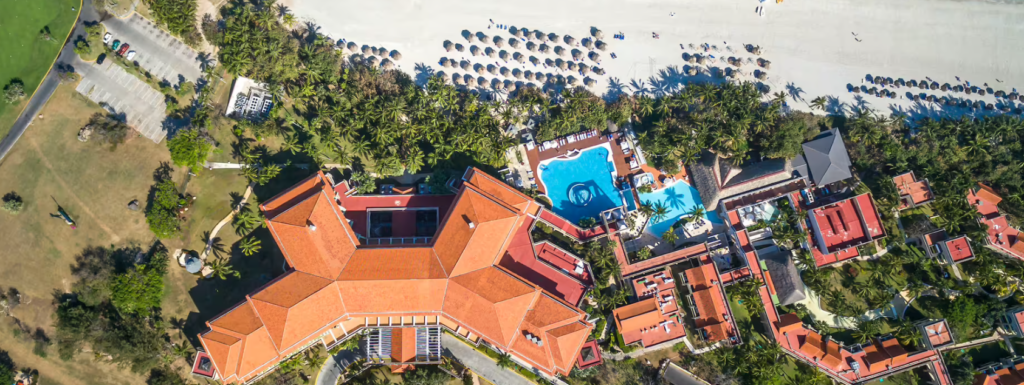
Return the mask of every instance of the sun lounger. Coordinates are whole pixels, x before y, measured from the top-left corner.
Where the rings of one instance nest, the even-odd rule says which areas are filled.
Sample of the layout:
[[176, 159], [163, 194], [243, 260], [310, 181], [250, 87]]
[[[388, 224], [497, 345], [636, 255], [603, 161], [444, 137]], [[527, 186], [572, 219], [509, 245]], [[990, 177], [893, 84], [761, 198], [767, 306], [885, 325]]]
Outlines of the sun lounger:
[[568, 144], [569, 143], [575, 143], [576, 141], [575, 135], [571, 135], [567, 137]]

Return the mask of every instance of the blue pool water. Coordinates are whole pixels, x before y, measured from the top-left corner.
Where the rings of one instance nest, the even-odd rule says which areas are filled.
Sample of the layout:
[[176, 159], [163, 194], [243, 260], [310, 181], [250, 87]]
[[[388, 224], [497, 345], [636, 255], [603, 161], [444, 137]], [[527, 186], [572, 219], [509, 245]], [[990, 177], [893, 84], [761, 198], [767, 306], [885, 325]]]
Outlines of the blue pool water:
[[[683, 216], [689, 215], [697, 207], [703, 208], [697, 189], [681, 181], [677, 182], [665, 188], [647, 194], [641, 193], [639, 196], [641, 202], [655, 204], [659, 202], [669, 209], [669, 214], [659, 222], [652, 222], [648, 224], [648, 230], [654, 234], [659, 236], [669, 229]], [[724, 224], [714, 212], [705, 214], [707, 220], [715, 224]]]
[[623, 205], [622, 197], [614, 186], [613, 176], [614, 166], [609, 160], [609, 150], [604, 147], [597, 147], [583, 151], [577, 158], [569, 160], [555, 160], [540, 167], [540, 178], [546, 189], [548, 198], [552, 201], [553, 211], [558, 215], [575, 224], [582, 218], [591, 217], [597, 220], [602, 211]]

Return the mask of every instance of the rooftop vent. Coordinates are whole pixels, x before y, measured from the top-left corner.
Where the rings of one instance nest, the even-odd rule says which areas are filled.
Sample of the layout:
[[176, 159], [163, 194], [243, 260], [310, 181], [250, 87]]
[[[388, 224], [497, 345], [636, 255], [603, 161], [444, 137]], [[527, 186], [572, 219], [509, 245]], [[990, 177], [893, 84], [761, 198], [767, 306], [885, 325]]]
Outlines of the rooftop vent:
[[471, 229], [475, 229], [475, 223], [470, 221], [469, 223], [468, 221], [468, 227]]
[[318, 230], [317, 229], [316, 225], [310, 222], [307, 226], [309, 230], [314, 231]]

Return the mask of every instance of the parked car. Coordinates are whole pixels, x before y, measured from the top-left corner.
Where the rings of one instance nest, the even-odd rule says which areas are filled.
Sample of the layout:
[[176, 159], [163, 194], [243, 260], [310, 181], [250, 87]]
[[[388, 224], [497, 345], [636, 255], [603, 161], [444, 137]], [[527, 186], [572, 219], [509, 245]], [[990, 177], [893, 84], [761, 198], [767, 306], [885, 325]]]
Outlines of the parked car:
[[126, 43], [125, 43], [120, 46], [121, 47], [117, 50], [117, 54], [121, 56], [125, 56], [124, 55], [128, 50], [130, 47], [130, 45]]
[[114, 40], [112, 46], [111, 45], [112, 50], [117, 50], [121, 44], [122, 43], [118, 40]]
[[103, 43], [105, 44], [109, 43], [112, 38], [112, 34], [109, 32], [108, 32], [104, 35], [103, 39]]
[[125, 56], [127, 60], [131, 61], [135, 57], [136, 51], [132, 50], [127, 52], [126, 56]]

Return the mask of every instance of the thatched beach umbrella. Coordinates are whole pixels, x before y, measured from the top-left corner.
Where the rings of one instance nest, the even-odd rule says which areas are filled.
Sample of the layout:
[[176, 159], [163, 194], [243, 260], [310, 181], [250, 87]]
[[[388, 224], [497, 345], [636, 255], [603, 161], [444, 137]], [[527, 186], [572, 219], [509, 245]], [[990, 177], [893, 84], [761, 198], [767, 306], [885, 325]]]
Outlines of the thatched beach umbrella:
[[452, 74], [452, 82], [456, 85], [464, 85], [465, 83], [464, 79], [461, 75], [457, 74]]
[[389, 59], [384, 59], [382, 60], [381, 65], [383, 69], [388, 70], [392, 69], [395, 67], [394, 62]]
[[688, 66], [686, 67], [685, 73], [689, 76], [695, 76], [698, 74], [698, 70], [696, 67]]
[[399, 60], [401, 60], [402, 56], [400, 52], [396, 50], [392, 50], [390, 54], [390, 58], [396, 61]]
[[593, 67], [592, 69], [595, 74], [598, 75], [605, 75], [605, 70], [602, 68], [597, 67]]
[[937, 82], [932, 82], [930, 85], [930, 89], [933, 90], [937, 90], [941, 87], [940, 86]]
[[767, 73], [763, 71], [758, 70], [756, 71], [755, 72], [755, 76], [758, 80], [762, 80], [762, 81], [767, 79]]
[[499, 70], [498, 67], [492, 64], [488, 64], [487, 66], [487, 70], [490, 74], [495, 75], [497, 75]]
[[747, 45], [746, 46], [747, 51], [755, 55], [760, 55], [761, 53], [761, 46]]
[[585, 77], [583, 82], [584, 82], [585, 85], [589, 87], [594, 87], [592, 86], [596, 85], [596, 80], [593, 79], [589, 77]]
[[524, 63], [526, 59], [526, 56], [518, 52], [515, 52], [513, 55], [513, 59], [520, 63]]
[[587, 65], [583, 63], [579, 63], [578, 66], [578, 68], [582, 75], [586, 75], [590, 73], [590, 67]]
[[994, 105], [990, 103], [989, 103], [985, 105], [985, 110], [989, 110], [990, 111], [994, 109]]
[[353, 42], [349, 42], [347, 45], [347, 48], [349, 51], [354, 53], [358, 51], [359, 48], [357, 44]]
[[906, 86], [906, 81], [902, 78], [900, 78], [896, 80], [896, 85], [899, 86]]
[[911, 79], [907, 84], [911, 87], [917, 87], [918, 84], [916, 80]]
[[602, 31], [601, 30], [594, 27], [592, 27], [591, 30], [591, 35], [596, 39], [603, 39], [604, 36]]
[[583, 40], [583, 46], [590, 50], [594, 49], [594, 40], [590, 38], [586, 38], [584, 39]]
[[503, 47], [505, 43], [505, 39], [499, 36], [495, 36], [492, 40], [493, 43], [496, 47], [501, 48]]
[[880, 76], [876, 76], [871, 80], [872, 84], [879, 84], [883, 82], [885, 80]]
[[478, 56], [481, 54], [481, 50], [478, 46], [474, 45], [473, 44], [470, 48], [470, 52], [472, 56]]
[[503, 84], [501, 80], [495, 78], [490, 81], [490, 85], [492, 89], [498, 90], [503, 89]]
[[530, 56], [529, 59], [529, 60], [534, 66], [538, 65], [540, 61], [539, 58], [538, 58], [534, 56]]
[[442, 57], [439, 62], [444, 68], [450, 68], [452, 65], [448, 58]]
[[562, 84], [566, 83], [566, 77], [560, 74], [552, 77], [549, 77], [549, 83], [558, 84]]
[[509, 30], [514, 36], [518, 38], [522, 38], [524, 36], [524, 32], [523, 29], [520, 29], [515, 27], [511, 27]]
[[471, 64], [468, 60], [464, 60], [460, 62], [460, 68], [463, 70], [467, 71], [471, 68]]
[[488, 57], [493, 58], [495, 58], [497, 54], [497, 51], [494, 49], [490, 47], [486, 47], [485, 49], [485, 53]]
[[1014, 92], [1015, 93], [1011, 93], [1006, 97], [1010, 100], [1013, 101], [1017, 101], [1019, 97], [1018, 93]]
[[562, 70], [566, 70], [568, 67], [568, 62], [564, 61], [560, 61], [558, 64], [558, 67]]
[[575, 49], [573, 49], [572, 52], [572, 56], [573, 60], [581, 60], [583, 57], [583, 52], [579, 50]]
[[533, 32], [529, 29], [524, 27], [523, 26], [520, 30], [524, 36], [530, 36], [532, 33]]
[[502, 76], [507, 78], [511, 76], [511, 71], [506, 67], [501, 67], [500, 72], [500, 73]]
[[608, 47], [607, 43], [601, 40], [598, 40], [595, 45], [597, 49], [602, 51], [606, 51]]
[[566, 49], [561, 46], [557, 46], [554, 48], [554, 52], [559, 56], [565, 56], [567, 53]]
[[543, 53], [547, 54], [551, 53], [551, 46], [550, 46], [546, 44], [540, 44], [539, 49], [540, 52]]
[[538, 44], [535, 44], [537, 43], [531, 41], [526, 44], [527, 51], [528, 50], [532, 52], [536, 52], [538, 48]]
[[444, 71], [438, 71], [433, 75], [439, 78], [446, 83], [450, 82], [449, 81], [449, 79], [447, 75]]
[[379, 62], [377, 57], [373, 56], [371, 56], [367, 58], [365, 62], [368, 66], [373, 67], [377, 66]]
[[459, 43], [456, 43], [455, 45], [455, 49], [459, 52], [464, 52], [465, 50], [465, 46]]
[[535, 72], [537, 73], [534, 73], [534, 79], [538, 82], [542, 83], [546, 82], [547, 78], [547, 76], [543, 73], [539, 72]]
[[572, 71], [576, 71], [577, 69], [577, 63], [575, 62], [568, 62], [568, 70]]
[[550, 67], [555, 65], [556, 63], [556, 61], [552, 59], [548, 58], [544, 60], [544, 62], [546, 66]]
[[985, 96], [987, 93], [988, 92], [984, 89], [979, 89], [978, 91], [978, 95], [983, 96]]
[[701, 65], [705, 65], [706, 64], [708, 59], [705, 56], [697, 55], [696, 60], [697, 64]]
[[964, 92], [969, 95], [975, 92], [976, 88], [977, 87], [968, 87], [964, 89]]
[[507, 51], [503, 50], [499, 52], [499, 58], [502, 60], [507, 61], [510, 59], [510, 55]]
[[480, 43], [485, 44], [489, 44], [491, 43], [491, 39], [488, 35], [481, 33], [483, 32], [478, 32], [477, 36]]
[[771, 63], [769, 60], [759, 58], [758, 61], [758, 65], [763, 68], [766, 69], [770, 69]]
[[[453, 43], [449, 40], [445, 40], [443, 44], [444, 49], [448, 52], [451, 52], [454, 47], [454, 43]], [[365, 49], [364, 47], [364, 51], [365, 53]]]
[[473, 67], [475, 72], [481, 75], [482, 75], [486, 72], [486, 68], [484, 65], [480, 64], [474, 64]]
[[762, 83], [761, 85], [760, 83], [760, 91], [764, 94], [769, 94], [771, 90], [770, 86]]
[[523, 76], [523, 71], [517, 68], [515, 69], [513, 69], [512, 72], [513, 77], [517, 78], [518, 79], [522, 79], [524, 75]]
[[505, 90], [510, 93], [514, 92], [517, 88], [517, 84], [513, 83], [510, 82], [505, 84]]
[[941, 85], [940, 88], [941, 91], [949, 91], [951, 87], [948, 83], [945, 83]]
[[570, 47], [576, 44], [576, 39], [569, 35], [565, 35], [563, 39], [564, 43], [570, 46]]
[[567, 84], [571, 85], [575, 85], [578, 83], [578, 79], [577, 78], [573, 76], [569, 76], [567, 79]]
[[371, 47], [371, 51], [374, 55], [383, 56], [387, 53], [387, 51], [383, 49], [375, 47]]
[[737, 67], [741, 67], [742, 65], [742, 60], [734, 58], [735, 57], [730, 57], [730, 64], [731, 64]]
[[367, 45], [363, 45], [361, 49], [362, 53], [365, 55], [373, 55], [375, 50], [375, 48], [373, 48]]
[[534, 31], [533, 36], [538, 40], [542, 42], [546, 42], [548, 38], [547, 39], [547, 35], [540, 31]]
[[994, 96], [1000, 98], [1004, 98], [1006, 95], [1007, 94], [1003, 91], [1001, 90], [994, 92]]
[[531, 81], [535, 79], [533, 71], [529, 70], [527, 70], [524, 72], [524, 76], [526, 80], [530, 80]]
[[518, 49], [521, 47], [521, 43], [520, 40], [516, 39], [512, 39], [508, 41], [511, 48]]
[[468, 30], [462, 30], [461, 35], [467, 42], [472, 43], [475, 41], [475, 35], [471, 32]]
[[476, 85], [476, 78], [468, 74], [464, 76], [464, 80], [468, 88], [469, 87], [475, 87]]

